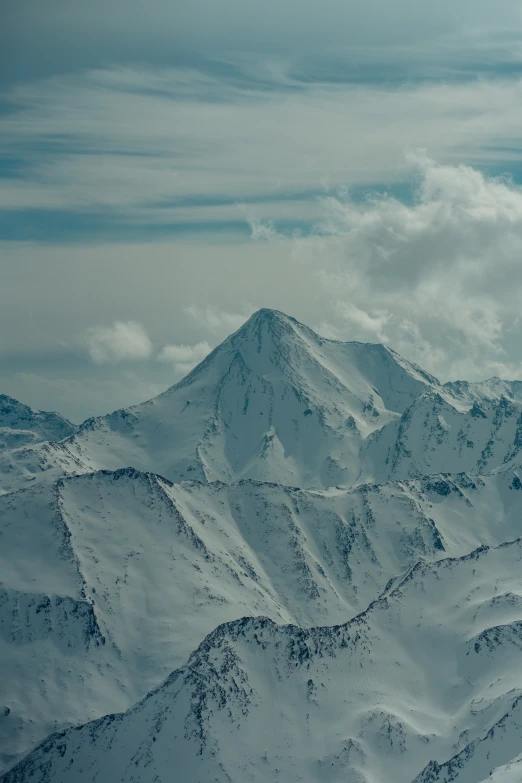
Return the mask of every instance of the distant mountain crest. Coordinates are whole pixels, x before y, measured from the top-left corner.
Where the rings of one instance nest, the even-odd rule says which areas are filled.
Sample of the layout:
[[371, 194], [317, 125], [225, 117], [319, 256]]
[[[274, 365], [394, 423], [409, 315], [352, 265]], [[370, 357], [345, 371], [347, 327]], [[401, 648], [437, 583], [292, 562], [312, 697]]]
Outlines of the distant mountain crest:
[[6, 395], [0, 394], [0, 449], [13, 449], [23, 446], [34, 445], [43, 441], [59, 441], [71, 434], [75, 431], [75, 426], [58, 413], [36, 410]]
[[[149, 402], [87, 421], [62, 444], [12, 450], [7, 459], [0, 456], [0, 489], [10, 491], [47, 475], [57, 476], [130, 465], [166, 476], [171, 481], [190, 479], [233, 482], [245, 477], [303, 487], [353, 486], [356, 482], [410, 477], [447, 468], [483, 472], [517, 458], [522, 440], [522, 421], [517, 416], [498, 426], [503, 396], [495, 396], [508, 382], [489, 383], [482, 397], [480, 384], [443, 384], [384, 345], [323, 339], [306, 326], [276, 310], [261, 309], [180, 382]], [[516, 399], [516, 382], [510, 395], [511, 409], [522, 412], [522, 404]], [[482, 426], [474, 413], [477, 408], [492, 411]], [[72, 426], [63, 422], [61, 432], [69, 434]]]
[[305, 487], [349, 486], [358, 480], [364, 443], [368, 435], [396, 419], [425, 389], [434, 389], [451, 399], [439, 382], [382, 345], [338, 342], [321, 338], [310, 329], [278, 311], [263, 309], [254, 314], [237, 332], [230, 336], [182, 381], [151, 401], [84, 423], [68, 442], [55, 448], [55, 457], [49, 449], [14, 454], [4, 470], [4, 490], [13, 489], [50, 471], [55, 476], [104, 468], [113, 470], [126, 463], [159, 473], [174, 481], [188, 479], [234, 481], [245, 477]]

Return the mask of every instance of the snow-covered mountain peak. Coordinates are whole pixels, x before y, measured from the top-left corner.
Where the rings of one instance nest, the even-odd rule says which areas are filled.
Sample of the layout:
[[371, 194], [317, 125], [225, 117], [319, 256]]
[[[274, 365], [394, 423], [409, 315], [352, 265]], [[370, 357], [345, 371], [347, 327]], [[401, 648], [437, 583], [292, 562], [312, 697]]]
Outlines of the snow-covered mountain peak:
[[179, 387], [186, 387], [195, 379], [204, 374], [220, 377], [227, 373], [233, 363], [244, 364], [244, 369], [261, 376], [265, 373], [271, 375], [288, 372], [292, 373], [292, 366], [298, 367], [299, 357], [308, 352], [313, 352], [323, 341], [313, 331], [293, 318], [278, 311], [265, 308], [257, 311], [234, 333], [227, 338], [185, 378], [166, 392], [168, 394]]
[[29, 423], [34, 426], [38, 423], [44, 424], [53, 422], [56, 426], [60, 423], [65, 433], [68, 434], [73, 430], [73, 425], [62, 416], [55, 412], [48, 412], [34, 409], [27, 405], [5, 394], [0, 394], [0, 422], [1, 426], [6, 426], [19, 427], [20, 425]]
[[43, 441], [59, 441], [76, 431], [74, 425], [58, 413], [36, 410], [7, 395], [0, 394], [0, 449], [12, 449], [23, 446], [36, 444]]
[[59, 444], [16, 449], [0, 459], [1, 491], [11, 491], [51, 472], [53, 476], [103, 469], [115, 470], [127, 465], [166, 476], [171, 481], [190, 479], [231, 482], [246, 478], [304, 487], [350, 486], [359, 481], [383, 480], [443, 471], [447, 456], [443, 449], [436, 449], [437, 460], [424, 458], [431, 453], [430, 436], [439, 445], [451, 441], [451, 458], [466, 456], [462, 470], [493, 469], [516, 456], [522, 444], [522, 424], [515, 415], [520, 405], [511, 393], [493, 399], [457, 385], [446, 386], [384, 345], [327, 340], [296, 320], [276, 310], [261, 309], [180, 382], [148, 402], [84, 422], [78, 432]]
[[247, 339], [251, 337], [260, 335], [262, 330], [277, 332], [281, 333], [285, 331], [294, 330], [298, 331], [302, 329], [310, 331], [307, 327], [300, 323], [294, 318], [278, 310], [267, 308], [261, 308], [252, 314], [248, 320], [230, 337], [234, 339], [238, 338]]
[[[224, 342], [222, 347], [232, 345], [254, 369], [257, 361], [260, 372], [264, 364], [262, 357], [270, 360], [272, 364], [287, 370], [291, 367], [299, 369], [299, 362], [304, 360], [315, 361], [321, 370], [330, 370], [329, 361], [330, 354], [336, 355], [342, 381], [349, 386], [350, 374], [368, 376], [368, 380], [377, 380], [373, 377], [381, 364], [384, 371], [406, 375], [426, 388], [435, 388], [444, 396], [449, 396], [439, 381], [416, 365], [406, 360], [393, 350], [379, 343], [363, 343], [356, 341], [345, 342], [324, 338], [296, 319], [279, 311], [265, 308], [259, 310], [235, 333]], [[401, 409], [400, 405], [390, 405], [390, 410]]]
[[306, 350], [313, 351], [319, 348], [326, 342], [334, 342], [320, 336], [310, 328], [296, 319], [277, 310], [263, 308], [254, 313], [243, 326], [228, 338], [233, 345], [240, 350], [247, 351], [248, 347], [253, 346], [257, 354], [269, 353], [275, 349], [284, 351], [285, 345], [288, 349], [297, 345]]
[[125, 465], [158, 473], [174, 481], [188, 479], [235, 481], [245, 477], [304, 487], [323, 487], [353, 484], [359, 476], [361, 448], [367, 436], [397, 418], [423, 391], [433, 389], [450, 397], [439, 382], [382, 345], [327, 340], [294, 319], [274, 310], [263, 309], [254, 314], [240, 329], [221, 344], [183, 380], [149, 402], [85, 422], [74, 437], [53, 449], [24, 450], [11, 454], [4, 469], [4, 491], [9, 491], [50, 471], [56, 476], [105, 468], [113, 471]]

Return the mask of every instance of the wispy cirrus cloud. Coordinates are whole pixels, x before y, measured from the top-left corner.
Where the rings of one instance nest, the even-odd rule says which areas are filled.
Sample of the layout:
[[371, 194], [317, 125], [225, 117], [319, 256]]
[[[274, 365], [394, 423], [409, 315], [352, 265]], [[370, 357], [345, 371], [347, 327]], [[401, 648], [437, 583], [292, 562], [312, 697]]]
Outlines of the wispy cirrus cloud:
[[319, 220], [318, 200], [327, 187], [333, 195], [342, 187], [393, 186], [404, 182], [408, 170], [402, 163], [404, 150], [423, 146], [438, 160], [494, 167], [522, 166], [522, 81], [517, 77], [505, 78], [382, 84], [311, 79], [287, 69], [266, 69], [262, 82], [259, 70], [244, 68], [241, 81], [231, 75], [177, 67], [162, 68], [114, 67], [15, 86], [3, 96], [11, 107], [0, 127], [0, 149], [10, 164], [0, 175], [0, 208], [6, 215], [18, 212], [96, 216], [101, 232], [108, 223], [133, 232], [148, 225], [198, 231], [198, 225], [239, 227], [248, 221], [262, 232], [271, 220], [301, 230]]

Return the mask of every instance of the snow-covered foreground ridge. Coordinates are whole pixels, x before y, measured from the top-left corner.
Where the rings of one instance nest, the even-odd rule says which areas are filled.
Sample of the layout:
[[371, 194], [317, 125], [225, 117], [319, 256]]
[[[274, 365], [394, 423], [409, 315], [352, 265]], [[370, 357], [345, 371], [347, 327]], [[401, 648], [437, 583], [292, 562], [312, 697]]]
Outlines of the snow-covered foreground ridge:
[[[328, 341], [284, 314], [262, 309], [181, 382], [153, 400], [74, 427], [56, 414], [42, 414], [6, 397], [0, 416], [0, 607], [0, 758], [9, 769], [2, 781], [171, 781], [174, 767], [183, 781], [348, 781], [401, 783], [486, 780], [493, 769], [495, 783], [510, 783], [520, 769], [522, 710], [520, 542], [522, 498], [522, 395], [520, 382], [442, 383], [384, 346]], [[54, 731], [50, 738], [20, 761], [27, 749]]]
[[51, 735], [45, 742], [2, 779], [6, 783], [37, 779], [43, 783], [113, 783], [120, 780], [147, 783], [172, 779], [172, 770], [182, 781], [330, 781], [335, 780], [439, 782], [453, 780], [480, 783], [496, 767], [508, 765], [519, 753], [522, 740], [522, 681], [519, 662], [522, 639], [520, 576], [522, 545], [519, 539], [494, 549], [483, 547], [465, 556], [416, 566], [390, 591], [345, 625], [304, 629], [294, 625], [281, 626], [266, 618], [247, 618], [222, 625], [209, 635], [185, 664], [129, 711]]

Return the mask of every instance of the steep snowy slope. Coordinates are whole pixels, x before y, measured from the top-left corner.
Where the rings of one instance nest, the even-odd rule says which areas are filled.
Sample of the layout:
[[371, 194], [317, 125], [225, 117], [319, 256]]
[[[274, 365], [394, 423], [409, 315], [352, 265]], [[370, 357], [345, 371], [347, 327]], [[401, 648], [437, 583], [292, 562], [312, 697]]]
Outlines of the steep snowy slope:
[[504, 380], [497, 377], [493, 377], [487, 380], [478, 382], [459, 381], [449, 382], [444, 384], [444, 388], [458, 398], [467, 401], [472, 404], [476, 402], [480, 403], [484, 400], [500, 400], [502, 396], [515, 401], [522, 402], [522, 381], [518, 380], [512, 381]]
[[397, 418], [427, 388], [453, 401], [453, 393], [445, 391], [438, 381], [382, 345], [337, 342], [323, 339], [303, 325], [277, 311], [261, 310], [206, 358], [185, 379], [155, 399], [135, 407], [85, 422], [76, 434], [61, 443], [17, 450], [0, 457], [0, 481], [5, 491], [16, 489], [49, 473], [54, 476], [103, 469], [114, 470], [129, 465], [166, 476], [173, 481], [187, 479], [235, 481], [245, 477], [305, 487], [322, 487], [353, 484], [359, 473], [358, 457], [361, 443], [372, 431]]
[[[274, 781], [296, 782], [343, 781], [402, 783], [435, 781], [478, 783], [494, 768], [516, 763], [522, 743], [522, 673], [519, 654], [522, 643], [521, 539], [494, 549], [482, 548], [466, 556], [415, 566], [393, 590], [345, 625], [310, 629], [275, 625], [270, 619], [248, 618], [218, 627], [200, 646], [187, 663], [128, 712], [54, 734], [2, 778], [3, 783], [93, 783], [165, 783], [173, 778], [194, 783], [234, 783]], [[460, 760], [449, 770], [443, 759], [450, 758]]]
[[[481, 783], [485, 774], [488, 781], [495, 780], [499, 781], [510, 780], [520, 783], [522, 771], [519, 753], [522, 736], [522, 694], [513, 692], [512, 701], [505, 714], [492, 724], [487, 732], [467, 745], [442, 765], [432, 760], [420, 775], [416, 777], [414, 783], [448, 783], [453, 780], [462, 783]], [[511, 625], [489, 629], [485, 636], [485, 641], [489, 651], [505, 644], [509, 646], [514, 645], [519, 651], [522, 646], [522, 623], [518, 622]], [[514, 754], [519, 757], [513, 759]]]
[[11, 449], [34, 444], [44, 441], [58, 441], [72, 434], [75, 430], [75, 426], [58, 414], [36, 410], [6, 395], [0, 395], [0, 450]]
[[6, 762], [54, 729], [126, 708], [186, 660], [189, 654], [216, 625], [248, 614], [265, 615], [278, 622], [295, 622], [307, 626], [341, 623], [358, 613], [419, 559], [432, 560], [449, 554], [462, 555], [483, 544], [494, 545], [519, 535], [522, 483], [513, 471], [483, 478], [435, 476], [398, 484], [361, 486], [352, 490], [307, 491], [246, 480], [233, 485], [186, 482], [176, 486], [158, 476], [126, 469], [67, 478], [52, 484], [44, 483], [0, 498], [0, 693], [9, 714], [1, 717], [0, 752]]
[[498, 399], [484, 399], [467, 410], [452, 404], [435, 392], [428, 392], [418, 397], [398, 419], [388, 424], [368, 439], [362, 458], [362, 476], [379, 482], [394, 479], [405, 479], [430, 473], [447, 472], [468, 472], [483, 474], [509, 463], [519, 465], [522, 461], [522, 404], [503, 396]]
[[519, 783], [522, 779], [522, 753], [521, 755], [508, 764], [497, 767], [487, 779], [488, 783]]

